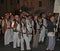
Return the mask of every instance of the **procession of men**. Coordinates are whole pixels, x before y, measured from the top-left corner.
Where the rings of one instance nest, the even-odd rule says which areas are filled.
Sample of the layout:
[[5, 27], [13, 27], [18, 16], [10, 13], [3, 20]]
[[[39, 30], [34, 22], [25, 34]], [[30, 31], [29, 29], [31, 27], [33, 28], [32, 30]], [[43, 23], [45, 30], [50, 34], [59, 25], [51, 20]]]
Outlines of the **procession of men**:
[[[29, 12], [24, 11], [20, 10], [23, 12], [20, 12], [20, 16], [18, 12], [17, 14], [7, 13], [3, 16], [5, 17], [1, 17], [2, 32], [3, 35], [4, 33], [4, 46], [9, 46], [11, 42], [13, 44], [12, 47], [14, 48], [18, 48], [19, 47], [21, 51], [24, 51], [26, 46], [26, 50], [31, 51], [32, 51], [32, 48], [38, 48], [40, 43], [47, 43], [47, 48], [44, 50], [48, 51], [51, 50], [49, 51], [53, 51], [55, 46], [55, 41], [56, 43], [55, 38], [56, 38], [55, 35], [58, 30], [57, 25], [58, 24], [59, 26], [60, 24], [56, 22], [58, 22], [58, 19], [56, 19], [56, 15], [55, 14], [51, 14], [48, 19], [47, 16], [45, 12], [44, 12], [39, 15], [35, 14], [35, 15], [30, 14]], [[49, 43], [46, 42], [47, 40], [48, 42]], [[48, 41], [47, 39], [48, 37]], [[60, 23], [60, 20], [59, 21]]]
[[11, 45], [12, 42], [12, 46], [14, 49], [19, 48], [20, 48], [21, 51], [24, 51], [26, 47], [26, 51], [32, 51], [33, 48], [38, 48], [41, 43], [44, 44], [42, 43], [46, 43], [46, 47], [45, 51], [54, 51], [57, 37], [60, 41], [60, 34], [59, 36], [60, 32], [60, 13], [56, 14], [56, 10], [55, 12], [54, 10], [55, 13], [51, 13], [50, 15], [50, 13], [46, 14], [46, 12], [42, 12], [38, 14], [33, 14], [28, 11], [27, 11], [21, 9], [17, 10], [13, 13], [9, 12], [5, 13], [2, 17], [1, 15], [0, 22], [0, 28], [1, 26], [0, 30], [0, 34], [3, 34], [4, 42], [4, 46], [8, 46]]
[[[26, 48], [27, 50], [31, 50], [30, 43], [33, 41], [33, 48], [38, 48], [39, 38], [40, 35], [39, 35], [41, 30], [40, 30], [40, 26], [41, 24], [39, 23], [38, 16], [37, 15], [34, 15], [33, 19], [32, 19], [32, 15], [30, 15], [28, 12], [27, 15], [24, 15], [20, 17], [17, 13], [16, 15], [12, 15], [12, 13], [7, 13], [7, 14], [5, 14], [5, 18], [3, 18], [3, 20], [2, 20], [2, 25], [3, 27], [2, 28], [3, 30], [2, 30], [2, 33], [4, 33], [4, 45], [6, 46], [6, 45], [9, 45], [11, 42], [13, 42], [13, 48], [21, 47], [21, 50], [24, 50], [24, 45], [26, 43]], [[43, 35], [45, 37], [45, 34]], [[24, 43], [24, 40], [25, 40], [25, 43]], [[13, 17], [10, 17], [13, 16]], [[36, 22], [36, 21], [38, 21]], [[11, 14], [11, 15], [10, 14]], [[42, 23], [42, 22], [41, 22]]]

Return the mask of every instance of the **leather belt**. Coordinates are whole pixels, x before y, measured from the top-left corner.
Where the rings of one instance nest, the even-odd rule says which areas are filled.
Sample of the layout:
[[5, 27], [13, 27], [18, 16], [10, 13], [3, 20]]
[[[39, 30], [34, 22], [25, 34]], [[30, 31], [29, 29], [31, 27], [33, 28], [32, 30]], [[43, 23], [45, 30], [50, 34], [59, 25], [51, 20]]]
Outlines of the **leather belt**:
[[25, 34], [27, 33], [22, 33]]
[[41, 29], [36, 29], [39, 30]]
[[12, 31], [17, 32], [18, 32], [20, 31], [14, 30]]
[[6, 28], [9, 29], [11, 28]]
[[31, 32], [30, 34], [32, 34]]
[[30, 28], [32, 28], [31, 26]]

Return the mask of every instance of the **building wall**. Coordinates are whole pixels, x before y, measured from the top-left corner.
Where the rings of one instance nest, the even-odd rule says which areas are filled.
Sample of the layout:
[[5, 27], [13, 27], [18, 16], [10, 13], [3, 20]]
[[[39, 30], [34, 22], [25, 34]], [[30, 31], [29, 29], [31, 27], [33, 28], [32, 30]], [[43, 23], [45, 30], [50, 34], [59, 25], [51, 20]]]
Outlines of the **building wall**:
[[[47, 12], [50, 12], [51, 10], [49, 2], [49, 0], [18, 0], [18, 3], [17, 0], [4, 0], [3, 4], [0, 4], [0, 11], [1, 9], [0, 13], [3, 12], [3, 8], [5, 11], [12, 11], [16, 8], [22, 8], [20, 7], [25, 6], [29, 8], [33, 8], [34, 11], [41, 9], [43, 9]], [[40, 8], [39, 5], [39, 1], [40, 3]]]

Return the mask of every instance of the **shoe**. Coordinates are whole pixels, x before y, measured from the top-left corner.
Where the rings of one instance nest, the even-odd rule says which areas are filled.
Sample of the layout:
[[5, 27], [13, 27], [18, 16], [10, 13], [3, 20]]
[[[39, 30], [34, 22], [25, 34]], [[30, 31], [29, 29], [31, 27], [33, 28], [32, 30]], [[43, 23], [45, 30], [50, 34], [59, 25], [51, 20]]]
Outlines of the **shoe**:
[[53, 51], [55, 50], [51, 50], [49, 51]]
[[44, 51], [48, 51], [50, 50], [46, 50]]
[[23, 51], [25, 50], [20, 50]]
[[46, 50], [44, 51], [48, 51], [50, 50]]
[[29, 51], [33, 51], [31, 50], [26, 50]]

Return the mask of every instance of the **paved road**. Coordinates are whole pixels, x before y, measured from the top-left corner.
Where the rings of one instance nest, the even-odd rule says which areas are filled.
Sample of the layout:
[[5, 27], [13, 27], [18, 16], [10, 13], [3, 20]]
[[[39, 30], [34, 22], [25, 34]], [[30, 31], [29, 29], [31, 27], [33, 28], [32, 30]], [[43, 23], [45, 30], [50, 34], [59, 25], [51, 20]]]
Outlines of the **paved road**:
[[[0, 35], [0, 51], [20, 51], [20, 48], [13, 49], [12, 47], [12, 43], [8, 46], [4, 46], [3, 43], [3, 39]], [[45, 51], [46, 47], [46, 43], [42, 43], [38, 45], [40, 46], [36, 49], [32, 49], [31, 51]], [[60, 41], [57, 41], [56, 43], [55, 50], [53, 51], [60, 51]], [[25, 49], [25, 51], [26, 51], [26, 50]]]

